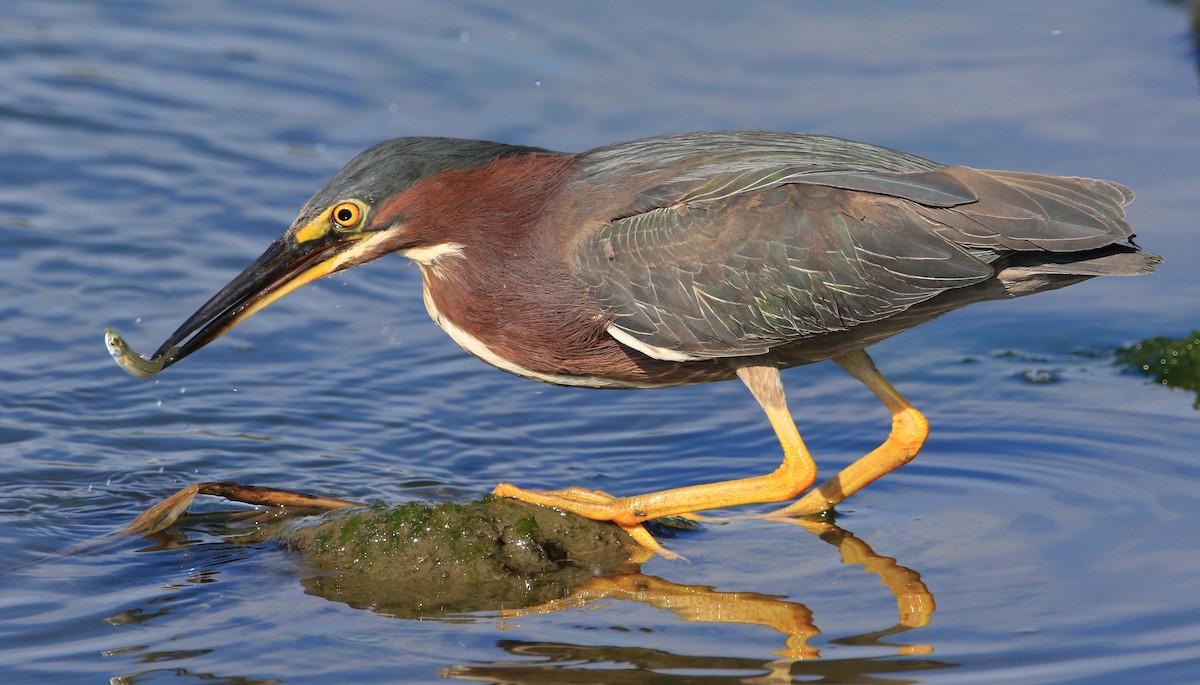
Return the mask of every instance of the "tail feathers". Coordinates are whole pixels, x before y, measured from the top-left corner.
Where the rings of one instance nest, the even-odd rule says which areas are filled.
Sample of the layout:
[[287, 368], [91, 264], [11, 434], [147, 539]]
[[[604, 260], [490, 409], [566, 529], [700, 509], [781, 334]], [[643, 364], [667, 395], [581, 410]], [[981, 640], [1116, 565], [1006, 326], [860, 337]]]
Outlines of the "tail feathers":
[[1163, 260], [1160, 256], [1141, 251], [1133, 246], [1118, 244], [1094, 250], [1071, 253], [1018, 253], [1006, 259], [996, 272], [996, 277], [1009, 295], [1014, 297], [1058, 288], [1097, 276], [1132, 276], [1152, 273]]
[[1163, 259], [1157, 255], [1143, 252], [1133, 247], [1122, 245], [1115, 245], [1108, 249], [1058, 255], [1052, 254], [1039, 255], [1038, 263], [1022, 264], [1010, 264], [1007, 268], [1019, 268], [1031, 273], [1096, 276], [1123, 276], [1144, 275], [1154, 272]]

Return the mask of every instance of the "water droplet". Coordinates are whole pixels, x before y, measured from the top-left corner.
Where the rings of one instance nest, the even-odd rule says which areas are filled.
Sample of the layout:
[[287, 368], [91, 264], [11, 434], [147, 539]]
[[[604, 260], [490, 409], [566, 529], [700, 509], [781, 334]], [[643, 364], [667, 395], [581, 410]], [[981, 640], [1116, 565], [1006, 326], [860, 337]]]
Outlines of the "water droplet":
[[459, 34], [459, 40], [464, 43], [469, 42], [470, 40], [470, 33], [466, 30], [462, 30]]

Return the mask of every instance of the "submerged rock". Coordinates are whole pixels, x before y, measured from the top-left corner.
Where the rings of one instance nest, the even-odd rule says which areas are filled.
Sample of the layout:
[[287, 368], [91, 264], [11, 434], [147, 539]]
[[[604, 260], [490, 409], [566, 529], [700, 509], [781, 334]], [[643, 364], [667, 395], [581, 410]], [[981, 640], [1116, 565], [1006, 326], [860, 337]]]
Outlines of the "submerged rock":
[[565, 597], [590, 578], [634, 571], [641, 549], [622, 529], [610, 523], [593, 521], [562, 511], [489, 496], [477, 502], [432, 504], [414, 503], [339, 509], [317, 518], [286, 522], [273, 536], [281, 545], [297, 554], [312, 575], [301, 581], [309, 593], [351, 605], [401, 617], [526, 607]]
[[225, 516], [225, 537], [240, 542], [274, 541], [296, 554], [307, 573], [301, 582], [309, 593], [354, 606], [405, 617], [415, 617], [524, 608], [564, 598], [591, 579], [635, 572], [650, 553], [616, 524], [586, 519], [568, 512], [494, 496], [467, 503], [365, 504], [285, 490], [220, 481], [189, 485], [151, 507], [122, 529], [124, 533], [153, 538], [168, 536], [198, 495], [208, 495], [266, 507]]

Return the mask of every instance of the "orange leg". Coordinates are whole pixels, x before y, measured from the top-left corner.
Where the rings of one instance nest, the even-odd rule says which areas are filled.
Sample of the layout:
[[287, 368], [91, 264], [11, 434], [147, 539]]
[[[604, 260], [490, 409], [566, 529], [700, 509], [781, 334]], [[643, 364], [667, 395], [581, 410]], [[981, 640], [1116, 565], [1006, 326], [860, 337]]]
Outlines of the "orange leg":
[[816, 466], [804, 445], [788, 411], [778, 369], [771, 367], [746, 367], [738, 370], [738, 375], [764, 409], [783, 447], [785, 457], [780, 467], [768, 475], [667, 490], [631, 497], [614, 497], [605, 493], [577, 488], [545, 492], [524, 490], [504, 482], [497, 486], [494, 494], [515, 498], [528, 503], [556, 507], [596, 520], [609, 520], [623, 527], [642, 544], [656, 551], [665, 552], [641, 526], [644, 521], [662, 517], [682, 515], [704, 510], [749, 504], [785, 501], [794, 497], [812, 485], [816, 476]]
[[916, 456], [928, 436], [928, 422], [879, 372], [865, 351], [860, 350], [833, 358], [843, 369], [866, 386], [886, 405], [893, 415], [892, 429], [886, 441], [870, 453], [856, 461], [793, 504], [774, 512], [770, 516], [789, 516], [818, 514], [827, 510], [880, 477], [909, 462]]

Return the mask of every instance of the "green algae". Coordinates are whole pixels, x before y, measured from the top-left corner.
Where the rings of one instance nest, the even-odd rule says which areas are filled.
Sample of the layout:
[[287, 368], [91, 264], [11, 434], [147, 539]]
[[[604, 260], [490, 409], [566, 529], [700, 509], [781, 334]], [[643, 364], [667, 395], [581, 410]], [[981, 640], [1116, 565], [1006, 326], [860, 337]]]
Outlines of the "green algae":
[[1117, 350], [1115, 354], [1118, 363], [1130, 370], [1148, 377], [1163, 385], [1198, 393], [1192, 407], [1200, 409], [1200, 330], [1194, 330], [1190, 335], [1174, 338], [1160, 336], [1151, 338]]
[[470, 503], [410, 503], [394, 506], [378, 503], [368, 507], [339, 509], [317, 517], [288, 521], [272, 533], [277, 542], [300, 558], [306, 577], [301, 580], [308, 593], [354, 606], [392, 615], [414, 617], [527, 607], [566, 597], [577, 587], [595, 577], [628, 572], [638, 567], [631, 560], [641, 550], [624, 531], [610, 523], [593, 521], [557, 510], [490, 496]]

